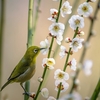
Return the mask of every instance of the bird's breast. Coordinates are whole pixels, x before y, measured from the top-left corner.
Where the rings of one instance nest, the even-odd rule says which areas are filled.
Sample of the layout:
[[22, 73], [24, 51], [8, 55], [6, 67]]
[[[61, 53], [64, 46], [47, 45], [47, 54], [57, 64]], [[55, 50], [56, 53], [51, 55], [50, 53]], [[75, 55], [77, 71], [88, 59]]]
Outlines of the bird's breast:
[[36, 69], [35, 65], [30, 65], [32, 66], [28, 66], [30, 67], [22, 74], [18, 77], [16, 81], [19, 82], [23, 83], [24, 82], [32, 78], [32, 77], [35, 73]]

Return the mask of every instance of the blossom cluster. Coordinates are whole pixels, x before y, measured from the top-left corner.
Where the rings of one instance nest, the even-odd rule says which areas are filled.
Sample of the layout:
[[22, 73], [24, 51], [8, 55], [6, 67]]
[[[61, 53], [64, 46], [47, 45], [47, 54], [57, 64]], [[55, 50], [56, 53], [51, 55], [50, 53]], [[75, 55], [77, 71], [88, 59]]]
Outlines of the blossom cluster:
[[[56, 9], [50, 9], [50, 11], [51, 17], [47, 19], [54, 22], [50, 25], [49, 29], [50, 33], [50, 36], [54, 37], [55, 39], [56, 37], [56, 41], [58, 45], [61, 45], [61, 41], [63, 40], [63, 35], [65, 27], [66, 26], [62, 23], [58, 22], [56, 22], [58, 15], [58, 10]], [[70, 14], [72, 11], [71, 12], [72, 6], [71, 7], [68, 1], [67, 1], [65, 2], [64, 2], [60, 10], [62, 18], [63, 17], [67, 16], [66, 15], [66, 14]]]
[[[63, 23], [59, 22], [57, 22], [58, 12], [58, 10], [56, 9], [51, 9], [50, 11], [51, 17], [50, 17], [47, 19], [53, 22], [50, 26], [49, 28], [50, 34], [49, 35], [54, 38], [55, 38], [58, 45], [61, 45], [62, 39], [63, 41], [63, 34], [65, 29], [65, 25]], [[69, 79], [69, 74], [64, 71], [60, 69], [58, 69], [54, 72], [55, 86], [56, 86], [55, 90], [58, 91], [60, 88], [61, 92], [67, 91], [66, 90], [68, 89], [69, 85], [66, 81]], [[70, 3], [67, 1], [65, 1], [62, 5], [60, 9], [61, 15], [63, 17], [64, 17], [68, 14], [71, 14], [72, 10], [71, 11], [72, 7], [71, 5], [70, 7]], [[65, 55], [66, 49], [62, 46], [61, 46], [62, 52], [59, 54], [63, 57]], [[70, 66], [72, 66], [73, 65], [71, 61]]]
[[[65, 40], [66, 43], [69, 43], [69, 50], [64, 46], [61, 43], [64, 37], [63, 36], [65, 28], [65, 25], [63, 23], [59, 22], [58, 21], [58, 16], [59, 12], [63, 18], [66, 17], [67, 14], [71, 14], [72, 10], [72, 7], [68, 1], [64, 1], [64, 2], [61, 7], [59, 11], [56, 9], [55, 8], [51, 9], [50, 10], [50, 15], [52, 15], [48, 18], [52, 23], [49, 27], [49, 32], [50, 30], [49, 36], [55, 39], [58, 45], [60, 45], [60, 52], [59, 54], [60, 58], [69, 57], [70, 54], [71, 56], [74, 52], [78, 52], [78, 50], [82, 48], [82, 46], [84, 39], [80, 38], [84, 33], [81, 29], [83, 28], [85, 24], [84, 23], [84, 17], [89, 17], [93, 10], [91, 4], [90, 6], [89, 2], [85, 2], [80, 5], [79, 6], [77, 10], [78, 15], [72, 15], [68, 22], [70, 27], [75, 33], [73, 37], [74, 38], [67, 37]], [[61, 92], [63, 92], [67, 90], [69, 86], [69, 84], [67, 82], [68, 78], [69, 80], [69, 75], [66, 71], [67, 66], [70, 66], [71, 70], [77, 71], [76, 70], [76, 61], [74, 57], [71, 61], [67, 62], [67, 64], [65, 65], [63, 70], [59, 69], [56, 69], [54, 73], [55, 85], [56, 86], [55, 89], [57, 91], [60, 89]], [[46, 57], [48, 58], [44, 58], [42, 62], [42, 67], [45, 68], [50, 69], [48, 70], [54, 69], [55, 62], [54, 58]], [[50, 44], [48, 40], [49, 39], [45, 39], [45, 40], [40, 42], [41, 47], [46, 49], [44, 49], [41, 51], [44, 55], [48, 53], [49, 50], [51, 50]], [[46, 98], [49, 98], [46, 100], [57, 100], [54, 97], [50, 96], [49, 97], [49, 92], [47, 88], [43, 88], [41, 91], [41, 95]], [[88, 71], [87, 74], [90, 74], [91, 72], [92, 71]], [[91, 2], [94, 2], [94, 0], [91, 0]], [[84, 70], [88, 70], [85, 68], [84, 66]], [[60, 1], [58, 0], [52, 0], [55, 1]], [[90, 66], [89, 70], [91, 68]], [[90, 63], [92, 66], [91, 62]]]

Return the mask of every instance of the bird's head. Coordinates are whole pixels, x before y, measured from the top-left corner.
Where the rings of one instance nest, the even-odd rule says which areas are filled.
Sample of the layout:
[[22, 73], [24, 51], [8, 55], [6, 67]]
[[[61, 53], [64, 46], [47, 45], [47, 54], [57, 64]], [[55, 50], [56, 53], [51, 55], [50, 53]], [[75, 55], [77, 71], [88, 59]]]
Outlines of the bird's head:
[[28, 48], [25, 55], [27, 56], [36, 57], [37, 57], [37, 56], [41, 50], [45, 49], [46, 48], [41, 48], [37, 46], [32, 46]]

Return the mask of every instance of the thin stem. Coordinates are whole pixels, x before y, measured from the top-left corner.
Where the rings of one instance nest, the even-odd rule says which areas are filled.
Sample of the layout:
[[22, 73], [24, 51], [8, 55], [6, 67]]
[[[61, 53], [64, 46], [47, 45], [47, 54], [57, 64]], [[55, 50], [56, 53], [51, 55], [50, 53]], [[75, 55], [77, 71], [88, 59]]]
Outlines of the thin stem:
[[[44, 81], [40, 82], [36, 95], [34, 99], [35, 100], [36, 100], [38, 96], [43, 83], [43, 82]], [[48, 54], [48, 59], [50, 57], [52, 46], [53, 46], [54, 38], [52, 38], [49, 51]], [[47, 65], [44, 69], [44, 71], [42, 77], [44, 80], [47, 70]]]
[[[40, 90], [42, 86], [44, 81], [42, 82], [40, 82], [36, 95], [34, 99], [32, 100], [37, 100], [38, 96], [40, 92]], [[48, 54], [48, 56], [46, 57], [50, 58], [52, 48], [54, 40], [54, 37], [52, 37], [50, 46]], [[62, 4], [62, 0], [60, 0], [59, 8], [58, 12], [58, 16], [57, 17], [56, 22], [58, 22], [60, 13], [60, 9]], [[43, 73], [42, 77], [44, 80], [47, 70], [47, 66], [46, 66]]]
[[[71, 48], [69, 48], [68, 55], [67, 55], [64, 67], [63, 71], [65, 72], [67, 67], [70, 54], [71, 50]], [[73, 39], [77, 36], [78, 28], [78, 26], [75, 31], [75, 33], [73, 37]], [[57, 96], [57, 99], [59, 99], [61, 88], [59, 88]], [[60, 85], [61, 87], [61, 82]]]
[[[0, 3], [0, 9], [1, 7], [0, 12], [0, 16], [1, 14], [0, 19], [0, 86], [1, 88], [2, 78], [2, 48], [3, 44], [2, 46], [3, 37], [4, 25], [5, 11], [5, 0], [1, 0]], [[0, 94], [0, 100], [1, 100], [1, 92]]]
[[[33, 33], [32, 35], [33, 29], [32, 30], [33, 26], [33, 0], [29, 0], [29, 4], [28, 15], [28, 34], [27, 43], [27, 47], [28, 49], [31, 45], [32, 47], [33, 37]], [[25, 88], [27, 91], [28, 92], [29, 92], [30, 86], [30, 82], [28, 80], [25, 84]], [[29, 98], [29, 96], [25, 95], [24, 96], [24, 100], [28, 100]]]
[[[36, 95], [34, 99], [35, 100], [37, 99], [41, 88], [43, 83], [43, 82], [44, 81], [40, 82]], [[52, 38], [49, 50], [48, 55], [48, 59], [50, 57], [52, 46], [53, 46], [54, 38], [52, 36]], [[47, 70], [47, 65], [44, 69], [42, 77], [44, 80]]]
[[[66, 71], [68, 60], [70, 55], [71, 49], [70, 47], [68, 53], [68, 54], [66, 59], [63, 71]], [[77, 26], [75, 33], [73, 37], [73, 40], [76, 36], [78, 31], [78, 27]]]
[[[40, 82], [36, 95], [34, 100], [36, 100], [39, 94], [41, 87], [43, 83], [44, 82]], [[48, 53], [48, 59], [50, 57], [51, 51], [52, 45], [53, 47], [54, 38], [52, 38], [50, 46], [50, 49]], [[47, 69], [47, 65], [44, 69], [42, 77], [44, 79]]]
[[33, 0], [29, 0], [29, 5], [28, 18], [28, 36], [27, 43], [27, 47], [28, 49], [31, 45], [32, 47], [33, 37], [33, 28], [32, 30], [33, 26]]
[[59, 9], [58, 8], [58, 13], [57, 17], [56, 22], [58, 22], [60, 13], [60, 9], [62, 4], [62, 0], [60, 0]]
[[58, 90], [57, 97], [56, 99], [58, 100], [60, 95], [61, 89], [62, 82], [61, 84], [60, 82]]
[[[35, 34], [36, 30], [37, 22], [38, 21], [39, 9], [41, 1], [42, 0], [37, 0], [36, 12], [34, 20], [33, 29], [33, 39]], [[34, 39], [33, 40], [34, 42]]]
[[50, 48], [48, 49], [50, 49], [48, 53], [48, 59], [50, 56], [51, 52], [54, 40], [54, 38], [52, 36], [51, 45], [50, 43]]
[[68, 54], [66, 59], [63, 71], [66, 71], [68, 61], [71, 50], [71, 48], [69, 48]]
[[[44, 81], [40, 82], [36, 95], [34, 99], [32, 100], [36, 100], [37, 99], [41, 88], [43, 83], [43, 82]], [[43, 73], [42, 78], [44, 79], [47, 69], [47, 66], [46, 66]]]
[[90, 100], [96, 100], [100, 91], [100, 77], [98, 81], [98, 82], [94, 91], [92, 95]]
[[[92, 31], [94, 24], [95, 19], [97, 15], [99, 8], [99, 6], [100, 0], [98, 0], [97, 7], [96, 5], [96, 10], [95, 10], [93, 19], [90, 19], [91, 23], [90, 24], [89, 33], [86, 40], [86, 43], [90, 41], [92, 35]], [[80, 70], [81, 69], [77, 69], [76, 71], [75, 78], [74, 76], [72, 86], [70, 92], [71, 93], [72, 93], [74, 89], [75, 85], [75, 81], [77, 78], [79, 74]], [[81, 63], [82, 64], [86, 53], [87, 49], [85, 46], [81, 55], [81, 57], [79, 63]]]

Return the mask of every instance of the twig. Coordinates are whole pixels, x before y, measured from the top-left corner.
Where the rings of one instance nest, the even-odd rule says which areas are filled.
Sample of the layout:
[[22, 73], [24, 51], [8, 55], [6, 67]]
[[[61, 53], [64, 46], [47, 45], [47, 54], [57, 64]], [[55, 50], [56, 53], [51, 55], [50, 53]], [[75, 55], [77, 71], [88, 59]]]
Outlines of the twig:
[[98, 82], [94, 91], [92, 95], [90, 100], [96, 100], [100, 91], [100, 77], [98, 81]]
[[37, 3], [35, 16], [33, 26], [33, 40], [34, 42], [34, 37], [36, 30], [37, 23], [38, 19], [38, 15], [40, 11], [39, 10], [40, 5], [41, 1], [42, 0], [37, 0]]
[[[1, 0], [0, 3], [1, 12], [0, 23], [0, 86], [1, 88], [2, 78], [2, 47], [3, 35], [4, 25], [5, 11], [5, 0]], [[1, 100], [1, 92], [0, 94], [0, 100]]]
[[[32, 34], [33, 30], [33, 0], [29, 0], [29, 4], [28, 17], [28, 34], [27, 43], [27, 47], [28, 49], [31, 45], [32, 47], [33, 37], [33, 32]], [[25, 84], [25, 88], [29, 93], [30, 86], [30, 82], [28, 80]], [[24, 98], [24, 100], [28, 100], [29, 98], [29, 96], [25, 95]]]

